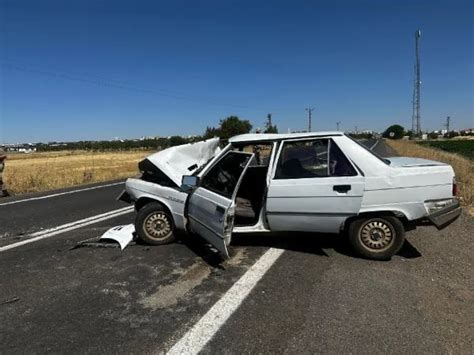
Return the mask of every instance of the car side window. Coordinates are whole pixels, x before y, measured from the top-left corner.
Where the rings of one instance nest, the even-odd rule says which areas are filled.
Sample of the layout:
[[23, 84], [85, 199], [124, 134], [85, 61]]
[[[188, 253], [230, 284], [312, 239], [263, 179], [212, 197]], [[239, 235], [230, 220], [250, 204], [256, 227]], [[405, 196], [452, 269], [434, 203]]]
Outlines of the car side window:
[[314, 139], [310, 140], [293, 142], [286, 142], [282, 148], [275, 175], [275, 179], [290, 179], [311, 178], [335, 176], [352, 176], [357, 175], [355, 170], [339, 148], [332, 140], [326, 139]]
[[355, 169], [348, 159], [334, 141], [330, 140], [329, 159], [330, 160], [329, 169], [330, 176], [356, 176], [357, 174]]
[[232, 197], [234, 191], [237, 185], [239, 179], [251, 156], [252, 155], [238, 152], [229, 152], [208, 171], [201, 181], [201, 187], [205, 188], [219, 194], [229, 198]]

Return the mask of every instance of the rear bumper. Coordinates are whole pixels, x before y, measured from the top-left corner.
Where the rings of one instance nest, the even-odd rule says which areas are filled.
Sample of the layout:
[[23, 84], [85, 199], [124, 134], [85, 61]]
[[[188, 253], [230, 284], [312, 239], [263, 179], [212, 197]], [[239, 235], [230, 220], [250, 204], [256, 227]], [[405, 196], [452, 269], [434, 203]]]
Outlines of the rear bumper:
[[456, 199], [452, 204], [448, 206], [429, 215], [428, 214], [428, 218], [432, 224], [436, 226], [438, 229], [442, 229], [449, 225], [457, 219], [461, 213], [461, 208], [458, 200]]

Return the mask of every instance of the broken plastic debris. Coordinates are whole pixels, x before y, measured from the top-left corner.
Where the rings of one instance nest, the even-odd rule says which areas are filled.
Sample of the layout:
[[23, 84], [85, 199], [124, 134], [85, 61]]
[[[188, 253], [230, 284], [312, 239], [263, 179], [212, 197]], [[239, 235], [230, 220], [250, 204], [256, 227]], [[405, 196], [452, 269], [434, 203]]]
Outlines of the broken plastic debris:
[[99, 241], [106, 240], [112, 240], [118, 242], [123, 251], [127, 246], [134, 238], [135, 228], [133, 224], [128, 225], [123, 225], [114, 227], [105, 232], [99, 239]]

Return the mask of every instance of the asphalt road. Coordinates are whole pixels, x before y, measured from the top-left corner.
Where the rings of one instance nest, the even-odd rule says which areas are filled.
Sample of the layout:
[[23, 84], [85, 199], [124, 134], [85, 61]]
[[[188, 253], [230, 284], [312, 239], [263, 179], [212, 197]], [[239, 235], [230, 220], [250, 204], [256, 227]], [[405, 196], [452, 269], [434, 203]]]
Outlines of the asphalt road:
[[[453, 224], [439, 233], [434, 227], [424, 227], [408, 233], [408, 241], [400, 253], [388, 262], [367, 261], [354, 256], [342, 237], [303, 234], [234, 236], [232, 249], [233, 257], [224, 262], [198, 238], [182, 236], [181, 242], [163, 246], [130, 245], [122, 252], [117, 248], [92, 246], [76, 248], [78, 242], [97, 237], [113, 226], [132, 222], [135, 214], [122, 209], [128, 206], [114, 200], [123, 186], [118, 184], [78, 192], [74, 189], [60, 191], [61, 195], [48, 197], [51, 193], [0, 199], [0, 248], [30, 239], [64, 225], [76, 228], [53, 236], [0, 252], [0, 353], [140, 353], [165, 352], [182, 339], [208, 311], [224, 300], [240, 278], [251, 270], [259, 258], [270, 250], [285, 250], [204, 347], [203, 353], [404, 353], [473, 353], [474, 311], [472, 231], [474, 227], [474, 219], [465, 213]], [[373, 148], [384, 156], [392, 154], [382, 142]], [[73, 224], [88, 218], [92, 223], [77, 228]], [[90, 217], [104, 214], [108, 218], [95, 223]], [[113, 217], [118, 209], [124, 214]]]

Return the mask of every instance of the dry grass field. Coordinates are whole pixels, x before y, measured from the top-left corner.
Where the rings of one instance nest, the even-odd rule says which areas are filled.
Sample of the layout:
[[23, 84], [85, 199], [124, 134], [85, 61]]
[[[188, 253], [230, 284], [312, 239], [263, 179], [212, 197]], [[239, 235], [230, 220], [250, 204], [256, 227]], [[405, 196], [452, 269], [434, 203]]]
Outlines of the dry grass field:
[[50, 152], [26, 154], [17, 154], [9, 155], [6, 164], [4, 178], [8, 191], [14, 194], [44, 191], [90, 183], [106, 181], [129, 177], [138, 174], [137, 163], [152, 152], [145, 151], [107, 152], [62, 151], [58, 152]]
[[460, 196], [462, 204], [468, 207], [469, 211], [474, 214], [474, 162], [460, 155], [443, 151], [435, 148], [419, 145], [412, 141], [400, 140], [385, 140], [385, 142], [402, 156], [406, 156], [423, 158], [440, 161], [450, 164], [453, 168], [455, 172], [457, 181], [460, 191]]

